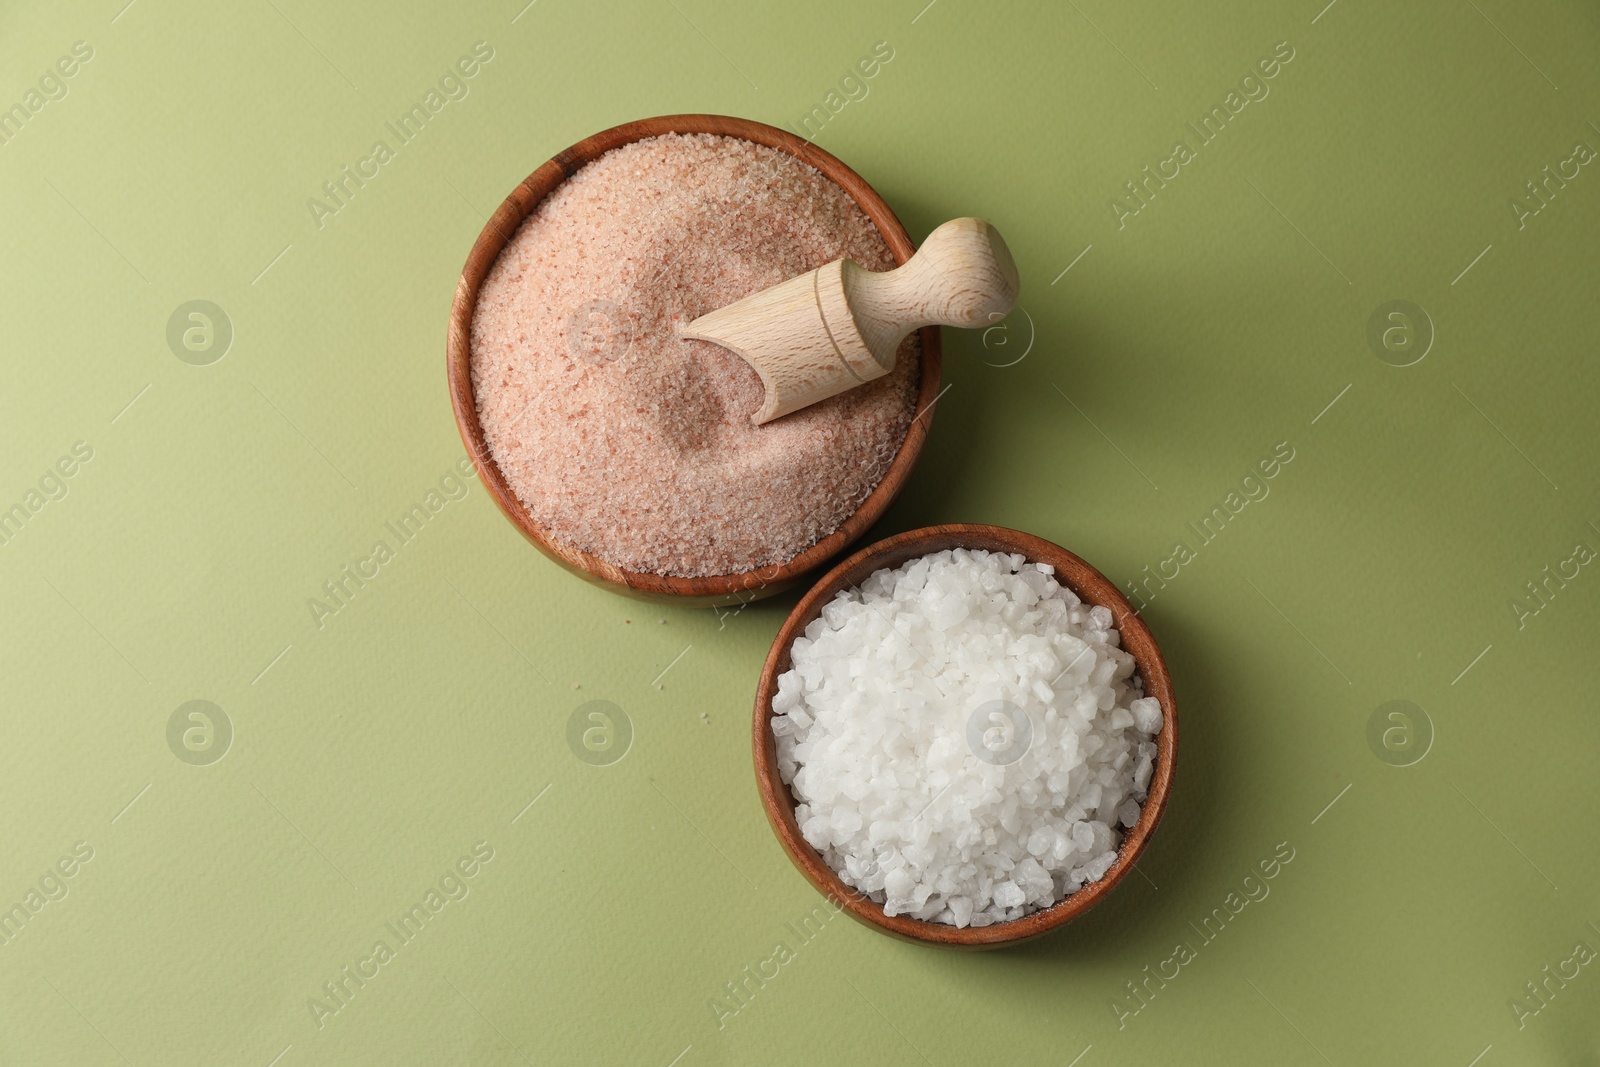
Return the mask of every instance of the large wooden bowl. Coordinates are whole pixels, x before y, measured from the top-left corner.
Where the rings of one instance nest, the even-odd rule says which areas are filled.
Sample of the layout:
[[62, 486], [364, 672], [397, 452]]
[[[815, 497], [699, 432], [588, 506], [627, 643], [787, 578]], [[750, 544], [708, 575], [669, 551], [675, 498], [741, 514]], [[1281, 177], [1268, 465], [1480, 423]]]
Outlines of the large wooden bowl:
[[472, 248], [458, 284], [450, 316], [447, 343], [447, 368], [452, 404], [460, 433], [482, 481], [501, 510], [527, 539], [558, 564], [585, 579], [623, 594], [651, 600], [721, 605], [763, 598], [793, 586], [856, 540], [879, 519], [904, 486], [926, 440], [941, 376], [940, 336], [937, 326], [920, 330], [920, 378], [914, 418], [883, 479], [838, 529], [785, 563], [744, 573], [688, 578], [629, 571], [561, 542], [526, 512], [489, 451], [480, 425], [471, 375], [471, 328], [481, 284], [518, 226], [566, 178], [610, 150], [635, 141], [667, 133], [705, 133], [737, 137], [784, 151], [812, 166], [841, 187], [876, 226], [898, 265], [906, 262], [916, 251], [908, 234], [886, 203], [860, 176], [831, 154], [779, 128], [734, 117], [690, 114], [650, 118], [620, 125], [589, 137], [542, 165], [517, 187], [492, 216]]
[[[1072, 920], [1105, 896], [1130, 871], [1163, 816], [1171, 787], [1177, 740], [1175, 701], [1167, 668], [1148, 628], [1112, 582], [1075, 554], [1041, 538], [997, 526], [966, 524], [920, 528], [878, 542], [849, 557], [825, 575], [794, 608], [776, 638], [764, 665], [754, 707], [753, 746], [757, 784], [769, 823], [792, 862], [814, 887], [864, 924], [904, 940], [961, 948], [993, 948], [1032, 939]], [[1127, 831], [1115, 861], [1099, 881], [1085, 886], [1053, 906], [1010, 922], [967, 928], [885, 914], [882, 906], [846, 884], [805, 840], [794, 816], [795, 799], [779, 776], [775, 739], [770, 726], [778, 676], [790, 669], [790, 645], [840, 591], [860, 584], [876, 570], [896, 567], [914, 558], [958, 547], [1023, 554], [1028, 561], [1054, 565], [1057, 579], [1085, 602], [1110, 608], [1124, 649], [1133, 656], [1147, 696], [1159, 699], [1164, 721], [1156, 739], [1157, 755], [1147, 798], [1137, 823]]]

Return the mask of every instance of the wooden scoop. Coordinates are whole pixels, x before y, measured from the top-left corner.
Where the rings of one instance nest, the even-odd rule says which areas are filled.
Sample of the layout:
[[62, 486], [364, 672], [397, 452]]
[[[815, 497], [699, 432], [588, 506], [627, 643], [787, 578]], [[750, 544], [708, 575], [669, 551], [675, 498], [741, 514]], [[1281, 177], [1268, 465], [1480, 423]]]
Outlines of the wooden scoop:
[[1018, 270], [1004, 241], [991, 224], [977, 218], [959, 218], [937, 227], [908, 262], [889, 272], [872, 273], [846, 257], [701, 316], [681, 329], [680, 336], [714, 342], [735, 351], [755, 368], [765, 387], [765, 400], [752, 421], [760, 425], [884, 375], [893, 368], [899, 343], [914, 329], [934, 324], [970, 328], [992, 325], [1012, 309], [1019, 290]]

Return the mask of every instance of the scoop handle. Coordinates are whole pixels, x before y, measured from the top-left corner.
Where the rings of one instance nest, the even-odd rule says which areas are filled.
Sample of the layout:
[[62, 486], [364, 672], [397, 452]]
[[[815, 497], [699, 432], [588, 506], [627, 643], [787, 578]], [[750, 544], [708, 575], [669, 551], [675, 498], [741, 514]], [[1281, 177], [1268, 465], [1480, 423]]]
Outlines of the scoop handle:
[[990, 326], [1007, 314], [1015, 304], [1020, 287], [1017, 266], [1003, 238], [991, 224], [978, 218], [957, 218], [936, 228], [909, 261], [894, 270], [874, 274], [846, 260], [843, 281], [846, 301], [860, 334], [880, 364], [891, 368], [900, 342], [910, 331], [930, 324], [970, 328]]

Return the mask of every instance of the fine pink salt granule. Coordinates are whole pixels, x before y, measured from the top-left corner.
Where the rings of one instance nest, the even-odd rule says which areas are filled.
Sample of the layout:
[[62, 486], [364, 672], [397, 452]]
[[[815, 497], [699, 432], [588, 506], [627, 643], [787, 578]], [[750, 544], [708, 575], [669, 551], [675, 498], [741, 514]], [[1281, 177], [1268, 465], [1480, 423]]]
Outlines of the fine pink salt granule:
[[471, 367], [479, 418], [490, 451], [529, 514], [556, 542], [584, 550], [626, 570], [688, 577], [733, 574], [786, 562], [837, 529], [879, 483], [900, 447], [913, 414], [920, 365], [914, 333], [902, 346], [892, 373], [758, 428], [750, 420], [764, 397], [759, 376], [741, 357], [719, 345], [677, 337], [676, 328], [713, 309], [847, 255], [870, 270], [890, 270], [894, 257], [872, 223], [838, 184], [786, 153], [734, 137], [669, 134], [616, 148], [566, 180], [520, 226], [481, 286], [472, 326]]

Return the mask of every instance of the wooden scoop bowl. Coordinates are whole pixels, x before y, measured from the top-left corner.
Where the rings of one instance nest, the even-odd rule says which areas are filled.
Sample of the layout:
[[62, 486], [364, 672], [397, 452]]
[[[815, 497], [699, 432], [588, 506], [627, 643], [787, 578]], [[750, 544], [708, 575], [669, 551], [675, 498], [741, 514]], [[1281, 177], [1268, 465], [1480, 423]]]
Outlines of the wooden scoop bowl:
[[757, 371], [765, 387], [764, 403], [752, 418], [758, 426], [891, 372], [900, 342], [913, 330], [933, 324], [971, 328], [992, 325], [1012, 310], [1019, 292], [1018, 270], [1007, 246], [994, 226], [978, 218], [959, 218], [937, 227], [908, 262], [888, 272], [872, 273], [846, 257], [697, 318], [679, 331], [682, 337], [714, 342], [739, 354]]

